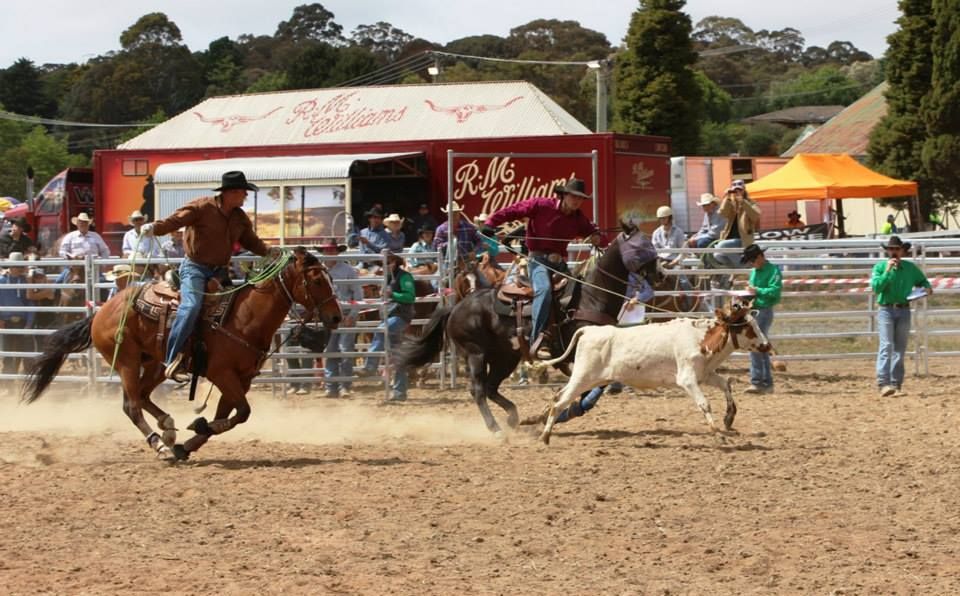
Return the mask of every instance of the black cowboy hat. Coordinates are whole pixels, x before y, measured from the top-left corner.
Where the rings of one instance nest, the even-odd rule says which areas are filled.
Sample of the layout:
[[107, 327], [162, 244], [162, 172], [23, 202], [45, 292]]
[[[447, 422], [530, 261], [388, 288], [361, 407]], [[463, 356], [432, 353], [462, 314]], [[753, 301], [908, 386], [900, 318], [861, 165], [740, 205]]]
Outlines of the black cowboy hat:
[[222, 177], [221, 186], [213, 190], [216, 192], [220, 192], [225, 190], [238, 189], [242, 189], [252, 191], [258, 191], [259, 187], [247, 181], [245, 175], [242, 171], [230, 171], [223, 174]]
[[903, 242], [901, 238], [897, 234], [889, 237], [886, 244], [882, 244], [881, 247], [885, 249], [896, 248], [901, 248], [905, 251], [909, 250], [912, 245], [910, 242]]
[[365, 212], [364, 217], [378, 217], [382, 219], [384, 216], [382, 210], [378, 209], [379, 208], [374, 207]]
[[572, 178], [561, 188], [556, 190], [565, 194], [568, 194], [588, 199], [592, 197], [585, 193], [585, 183], [582, 179]]
[[436, 227], [431, 224], [427, 223], [420, 226], [418, 230], [417, 229], [417, 234], [419, 235], [425, 232], [435, 232], [435, 228]]
[[29, 233], [31, 230], [31, 226], [24, 217], [18, 217], [10, 220], [11, 225], [16, 225], [21, 228], [24, 233]]
[[741, 260], [741, 264], [746, 264], [751, 263], [759, 256], [764, 253], [766, 249], [761, 248], [759, 245], [753, 244], [743, 249]]

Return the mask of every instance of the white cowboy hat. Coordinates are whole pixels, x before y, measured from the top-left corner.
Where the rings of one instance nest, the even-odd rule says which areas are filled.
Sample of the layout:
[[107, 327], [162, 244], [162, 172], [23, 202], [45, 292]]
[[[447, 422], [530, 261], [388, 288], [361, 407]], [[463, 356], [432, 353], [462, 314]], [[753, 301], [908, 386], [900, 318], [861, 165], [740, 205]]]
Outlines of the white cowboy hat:
[[482, 223], [486, 221], [488, 217], [488, 214], [484, 213], [480, 213], [475, 217], [475, 221], [478, 222]]
[[112, 270], [105, 273], [104, 278], [109, 281], [114, 281], [118, 278], [134, 275], [133, 271], [130, 265], [126, 264], [118, 264], [113, 266]]
[[144, 214], [139, 210], [136, 210], [132, 212], [128, 218], [128, 220], [132, 222], [133, 220], [137, 219], [141, 219], [145, 220], [146, 218]]
[[700, 206], [705, 206], [709, 204], [717, 202], [717, 197], [710, 192], [701, 194], [699, 201], [696, 203]]
[[396, 213], [392, 213], [382, 221], [385, 223], [402, 223], [404, 219]]
[[24, 261], [25, 259], [24, 253], [20, 252], [11, 252], [8, 256], [8, 261]]
[[[462, 206], [458, 203], [456, 201], [452, 201], [451, 208], [449, 212], [462, 212], [463, 210]], [[448, 210], [446, 207], [441, 207], [441, 211], [444, 213], [448, 213]]]
[[667, 206], [659, 206], [656, 212], [656, 216], [658, 219], [661, 218], [671, 217], [673, 214], [671, 207]]
[[80, 222], [85, 222], [89, 223], [92, 222], [92, 218], [86, 212], [82, 212], [75, 216], [71, 219], [71, 223], [76, 226]]

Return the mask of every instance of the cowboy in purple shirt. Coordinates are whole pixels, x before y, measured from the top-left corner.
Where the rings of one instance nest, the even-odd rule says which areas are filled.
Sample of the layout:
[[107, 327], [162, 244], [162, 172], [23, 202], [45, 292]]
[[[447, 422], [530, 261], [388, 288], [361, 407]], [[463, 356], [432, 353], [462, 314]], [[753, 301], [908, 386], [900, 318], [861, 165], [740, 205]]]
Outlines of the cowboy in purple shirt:
[[[475, 252], [485, 246], [482, 238], [475, 227], [461, 216], [463, 208], [454, 200], [446, 221], [436, 228], [433, 244], [433, 249], [445, 255], [449, 241], [451, 226], [455, 231], [457, 242], [457, 253], [459, 258]], [[446, 208], [441, 208], [442, 212], [447, 212]]]
[[551, 270], [565, 271], [567, 244], [575, 238], [583, 238], [597, 245], [601, 241], [596, 227], [580, 210], [584, 200], [592, 198], [584, 192], [586, 183], [579, 179], [571, 179], [565, 186], [556, 189], [558, 198], [531, 198], [502, 209], [489, 216], [483, 231], [484, 236], [494, 236], [495, 227], [508, 222], [527, 218], [526, 231], [526, 244], [529, 250], [528, 270], [534, 291], [530, 352], [538, 358], [550, 358], [550, 346], [552, 339], [548, 338], [544, 342], [546, 328], [549, 320], [551, 304]]

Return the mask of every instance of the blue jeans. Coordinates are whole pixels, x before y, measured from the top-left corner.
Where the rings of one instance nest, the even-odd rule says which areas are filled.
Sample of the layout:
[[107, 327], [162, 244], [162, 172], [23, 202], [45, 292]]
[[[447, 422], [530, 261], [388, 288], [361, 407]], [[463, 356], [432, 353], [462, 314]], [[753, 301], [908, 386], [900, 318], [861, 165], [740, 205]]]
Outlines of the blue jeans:
[[706, 248], [716, 239], [709, 236], [696, 236], [696, 248]]
[[891, 306], [880, 306], [877, 319], [879, 339], [879, 347], [876, 364], [877, 384], [882, 387], [889, 385], [901, 388], [904, 377], [904, 357], [908, 343], [911, 321], [911, 313], [909, 308], [898, 308]]
[[[714, 253], [713, 257], [720, 265], [724, 265], [728, 268], [737, 268], [742, 267], [740, 261], [741, 255], [734, 253]], [[737, 248], [742, 247], [742, 240], [738, 238], [723, 240], [714, 245], [714, 248]]]
[[[389, 316], [386, 322], [387, 331], [391, 346], [397, 346], [403, 340], [403, 334], [409, 323], [406, 319], [396, 316]], [[395, 397], [405, 397], [407, 392], [407, 369], [398, 369], [395, 373], [391, 387]], [[376, 333], [369, 348], [370, 352], [379, 352], [384, 350], [384, 337], [383, 333]], [[384, 356], [377, 355], [367, 357], [364, 368], [368, 371], [376, 371], [377, 360]]]
[[552, 296], [551, 279], [551, 272], [543, 263], [531, 257], [528, 261], [528, 272], [534, 292], [532, 307], [532, 329], [530, 339], [531, 346], [547, 326], [549, 320]]
[[182, 350], [187, 340], [193, 331], [197, 320], [201, 312], [203, 303], [203, 296], [207, 281], [216, 276], [217, 270], [196, 263], [188, 259], [184, 259], [179, 270], [181, 283], [180, 292], [180, 304], [169, 335], [165, 365], [170, 364]]
[[[750, 381], [752, 385], [763, 388], [773, 388], [773, 383], [771, 361], [770, 354], [750, 351]], [[758, 308], [756, 315], [756, 321], [763, 334], [767, 336], [774, 318], [773, 308]]]
[[[325, 379], [336, 377], [351, 377], [353, 373], [354, 357], [325, 357]], [[351, 352], [355, 350], [356, 334], [352, 333], [343, 333], [333, 332], [324, 352]], [[327, 388], [334, 393], [338, 392], [341, 386], [346, 389], [350, 389], [351, 381], [328, 381], [326, 383]]]

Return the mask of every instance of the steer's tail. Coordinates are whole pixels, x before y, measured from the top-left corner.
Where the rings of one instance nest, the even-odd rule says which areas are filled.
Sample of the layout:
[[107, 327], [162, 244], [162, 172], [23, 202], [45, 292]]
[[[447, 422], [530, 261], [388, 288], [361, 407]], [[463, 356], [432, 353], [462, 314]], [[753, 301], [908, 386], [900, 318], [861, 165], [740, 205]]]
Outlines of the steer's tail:
[[570, 343], [564, 353], [560, 356], [551, 360], [540, 362], [539, 364], [544, 367], [556, 365], [565, 360], [572, 354], [581, 336], [588, 327], [582, 327], [576, 331], [571, 339]]
[[442, 349], [446, 324], [454, 306], [448, 306], [436, 309], [419, 337], [412, 339], [406, 339], [396, 350], [396, 365], [400, 368], [412, 367], [417, 368], [432, 362]]
[[73, 323], [48, 336], [41, 355], [37, 357], [28, 364], [27, 377], [22, 389], [22, 400], [31, 403], [37, 399], [49, 385], [58, 373], [68, 355], [88, 348], [91, 344], [91, 328], [93, 315], [85, 319]]

